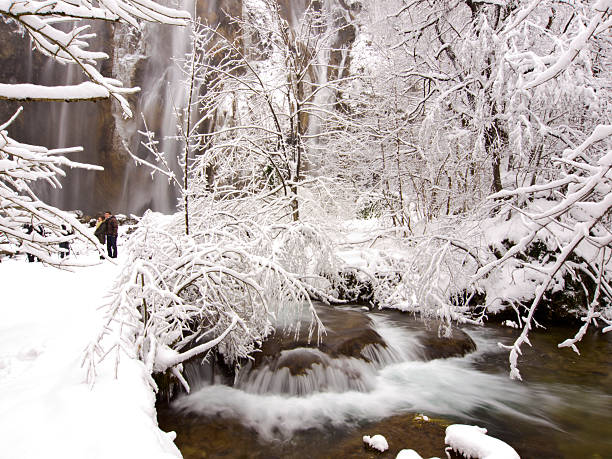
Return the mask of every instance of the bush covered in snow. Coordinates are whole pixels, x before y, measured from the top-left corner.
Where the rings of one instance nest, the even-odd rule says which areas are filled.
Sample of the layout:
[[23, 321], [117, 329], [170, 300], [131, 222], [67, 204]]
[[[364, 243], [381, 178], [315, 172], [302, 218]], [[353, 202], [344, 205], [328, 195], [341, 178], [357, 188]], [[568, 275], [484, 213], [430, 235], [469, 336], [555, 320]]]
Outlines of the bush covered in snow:
[[333, 272], [336, 261], [329, 241], [311, 225], [301, 222], [271, 225], [259, 225], [254, 218], [239, 218], [230, 214], [223, 203], [211, 203], [205, 218], [194, 219], [189, 236], [185, 234], [181, 215], [167, 216], [147, 211], [125, 246], [128, 258], [112, 292], [108, 310], [108, 326], [88, 350], [89, 377], [93, 381], [96, 363], [114, 349], [142, 359], [151, 373], [169, 370], [189, 389], [181, 374], [182, 362], [197, 356], [206, 357], [206, 353], [215, 346], [227, 363], [236, 364], [251, 353], [271, 331], [273, 322], [285, 324], [287, 332], [299, 332], [293, 326], [300, 318], [302, 308], [307, 307], [313, 315], [309, 338], [317, 340], [323, 329], [309, 298], [329, 298], [330, 281], [323, 274]]

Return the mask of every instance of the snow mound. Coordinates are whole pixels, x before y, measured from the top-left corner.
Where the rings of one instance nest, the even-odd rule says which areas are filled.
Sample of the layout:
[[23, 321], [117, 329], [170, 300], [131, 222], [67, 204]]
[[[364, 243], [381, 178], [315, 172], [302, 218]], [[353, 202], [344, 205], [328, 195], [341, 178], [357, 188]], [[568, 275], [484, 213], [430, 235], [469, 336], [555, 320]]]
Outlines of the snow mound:
[[384, 436], [378, 434], [371, 437], [367, 435], [363, 437], [363, 442], [372, 448], [382, 452], [386, 451], [389, 447], [387, 441]]
[[500, 440], [486, 435], [487, 429], [475, 426], [455, 424], [450, 426], [446, 430], [445, 442], [451, 448], [469, 458], [486, 459], [521, 459], [512, 447]]
[[[425, 459], [415, 451], [411, 449], [404, 449], [400, 451], [396, 457], [396, 459]], [[437, 457], [433, 457], [429, 459], [440, 459]]]
[[[116, 368], [112, 358], [98, 363], [96, 385], [91, 389], [85, 382], [85, 371], [80, 366], [86, 346], [108, 322], [101, 308], [122, 264], [102, 263], [69, 271], [52, 268], [41, 263], [29, 263], [21, 256], [0, 262], [2, 293], [0, 304], [0, 458], [5, 459], [99, 459], [122, 458], [178, 459], [183, 457], [173, 441], [176, 434], [162, 432], [157, 425], [154, 393], [148, 381], [149, 371], [141, 361], [123, 357]], [[85, 262], [100, 260], [95, 251], [78, 255]]]
[[396, 459], [424, 459], [417, 452], [411, 449], [404, 449], [400, 451], [396, 457]]

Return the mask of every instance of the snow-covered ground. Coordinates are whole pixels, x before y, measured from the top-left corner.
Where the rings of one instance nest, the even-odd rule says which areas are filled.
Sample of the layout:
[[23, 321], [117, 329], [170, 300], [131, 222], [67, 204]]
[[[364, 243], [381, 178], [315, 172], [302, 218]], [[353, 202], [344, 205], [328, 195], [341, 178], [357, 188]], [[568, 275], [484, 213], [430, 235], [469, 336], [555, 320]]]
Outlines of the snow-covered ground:
[[[64, 459], [129, 458], [168, 459], [182, 456], [172, 441], [175, 435], [162, 432], [157, 426], [154, 396], [145, 379], [145, 368], [141, 362], [123, 357], [118, 369], [118, 379], [114, 377], [113, 358], [97, 366], [98, 376], [93, 388], [89, 389], [81, 363], [84, 349], [101, 329], [103, 314], [100, 308], [119, 268], [108, 261], [72, 272], [63, 271], [37, 263], [28, 263], [25, 258], [11, 259], [4, 258], [0, 264], [1, 293], [0, 310], [0, 459]], [[94, 263], [98, 256], [92, 255]]]
[[[102, 306], [122, 263], [120, 246], [120, 257], [115, 265], [107, 260], [99, 262], [97, 254], [84, 252], [70, 255], [82, 262], [89, 262], [92, 266], [77, 269], [73, 272], [46, 266], [41, 263], [28, 263], [23, 255], [13, 259], [4, 258], [0, 264], [2, 301], [0, 307], [0, 459], [105, 459], [130, 458], [165, 459], [180, 458], [181, 454], [173, 442], [175, 433], [163, 433], [157, 426], [154, 395], [147, 381], [147, 370], [142, 362], [122, 355], [115, 379], [114, 358], [108, 358], [96, 367], [98, 374], [93, 388], [87, 384], [85, 371], [81, 365], [85, 349], [98, 334], [104, 323]], [[505, 448], [511, 450], [506, 444], [483, 435], [467, 445], [468, 438], [456, 435], [446, 442], [456, 449], [485, 454], [473, 457], [512, 457], [494, 455]], [[381, 451], [388, 448], [385, 438], [378, 434], [364, 439], [370, 446]], [[419, 457], [416, 452], [406, 450], [403, 457]]]

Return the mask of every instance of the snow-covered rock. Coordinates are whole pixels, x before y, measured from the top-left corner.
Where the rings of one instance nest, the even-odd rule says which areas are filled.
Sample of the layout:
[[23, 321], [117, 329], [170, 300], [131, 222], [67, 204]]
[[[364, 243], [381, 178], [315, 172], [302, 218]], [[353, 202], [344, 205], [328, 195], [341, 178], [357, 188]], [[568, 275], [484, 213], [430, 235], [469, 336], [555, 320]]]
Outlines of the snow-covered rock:
[[371, 437], [367, 435], [363, 437], [363, 442], [370, 447], [379, 451], [382, 452], [386, 451], [389, 447], [387, 441], [384, 436], [378, 434]]
[[455, 424], [450, 426], [446, 430], [445, 442], [451, 448], [469, 458], [484, 459], [521, 459], [512, 447], [500, 440], [486, 435], [487, 429], [476, 426]]
[[[425, 459], [415, 451], [411, 449], [404, 449], [400, 451], [396, 457], [396, 459]], [[440, 459], [437, 457], [431, 457], [433, 458], [428, 458], [431, 459]]]
[[404, 449], [400, 451], [396, 457], [396, 459], [423, 459], [421, 455], [420, 455], [415, 451], [411, 449]]

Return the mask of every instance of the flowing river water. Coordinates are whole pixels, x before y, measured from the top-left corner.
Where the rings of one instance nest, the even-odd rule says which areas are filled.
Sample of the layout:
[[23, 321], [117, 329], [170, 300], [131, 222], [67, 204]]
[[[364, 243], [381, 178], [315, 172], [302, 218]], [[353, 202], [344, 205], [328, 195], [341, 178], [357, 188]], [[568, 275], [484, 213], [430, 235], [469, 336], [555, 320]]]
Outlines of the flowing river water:
[[[532, 348], [525, 348], [519, 363], [524, 382], [509, 380], [507, 354], [497, 343], [510, 344], [519, 331], [494, 325], [455, 329], [450, 340], [439, 338], [437, 324], [425, 324], [409, 315], [391, 311], [365, 312], [357, 308], [334, 310], [321, 306], [319, 310], [328, 332], [319, 346], [277, 336], [265, 344], [252, 363], [245, 366], [231, 379], [221, 376], [209, 367], [186, 368], [193, 389], [190, 395], [182, 395], [169, 404], [158, 403], [158, 417], [161, 429], [177, 432], [176, 442], [186, 459], [217, 457], [271, 458], [334, 457], [394, 457], [403, 448], [413, 448], [425, 457], [444, 457], [444, 428], [451, 423], [476, 424], [487, 428], [490, 434], [505, 441], [515, 448], [522, 458], [612, 458], [612, 336], [589, 333], [579, 346], [582, 357], [567, 349], [558, 349], [557, 344], [575, 333], [575, 328], [561, 327], [531, 333]], [[384, 455], [363, 448], [362, 435], [384, 434], [391, 448]]]

